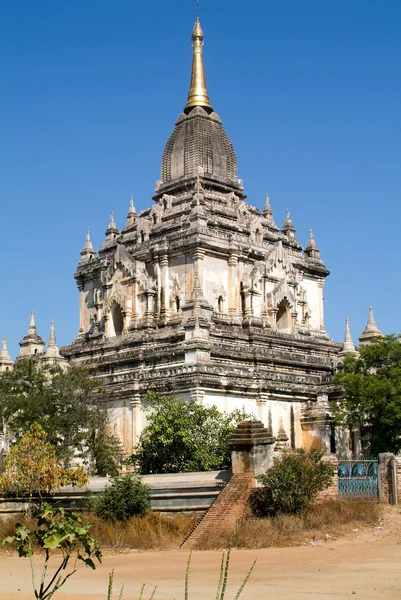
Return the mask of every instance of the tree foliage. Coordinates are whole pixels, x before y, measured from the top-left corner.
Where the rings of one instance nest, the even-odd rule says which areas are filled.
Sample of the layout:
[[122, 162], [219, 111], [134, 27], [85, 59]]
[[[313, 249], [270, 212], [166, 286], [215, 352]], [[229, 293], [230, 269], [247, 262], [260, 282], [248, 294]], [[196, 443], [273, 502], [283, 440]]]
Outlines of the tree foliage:
[[252, 417], [240, 411], [235, 411], [227, 415], [221, 413], [215, 406], [209, 407], [203, 406], [193, 401], [186, 401], [178, 398], [153, 394], [148, 394], [146, 404], [148, 424], [141, 434], [138, 446], [132, 458], [133, 462], [137, 464], [141, 473], [168, 473], [215, 470], [228, 468], [232, 464], [227, 442], [238, 422]]
[[[61, 508], [53, 508], [45, 502], [38, 512], [33, 515], [36, 521], [36, 528], [33, 532], [25, 524], [17, 523], [15, 534], [2, 540], [2, 545], [15, 544], [19, 557], [28, 557], [30, 561], [34, 596], [39, 600], [49, 600], [76, 570], [76, 563], [78, 559], [91, 568], [95, 569], [94, 557], [100, 562], [102, 555], [97, 541], [89, 535], [91, 525], [83, 522], [80, 516], [73, 512], [67, 513]], [[33, 558], [34, 552], [44, 552], [44, 562], [39, 585], [37, 585]], [[47, 571], [52, 552], [61, 560], [56, 570], [49, 575]], [[70, 559], [75, 556], [74, 565], [70, 571], [67, 570]]]
[[303, 449], [298, 449], [294, 452], [285, 453], [280, 457], [275, 458], [273, 466], [264, 474], [257, 478], [262, 487], [255, 490], [250, 499], [251, 509], [258, 516], [272, 516], [278, 513], [298, 513], [307, 508], [317, 497], [318, 493], [331, 485], [334, 472], [331, 464], [323, 460], [323, 454], [316, 451], [307, 451]]
[[95, 502], [95, 512], [101, 519], [114, 521], [116, 520], [123, 521], [128, 519], [134, 515], [145, 515], [150, 509], [150, 488], [141, 481], [140, 477], [129, 474], [117, 478], [112, 481], [111, 485], [107, 486], [105, 490]]
[[18, 440], [29, 428], [34, 423], [39, 423], [47, 435], [47, 439], [55, 448], [58, 457], [63, 461], [64, 465], [68, 465], [73, 457], [80, 457], [99, 475], [116, 475], [118, 471], [119, 443], [114, 436], [107, 432], [107, 413], [98, 407], [97, 399], [102, 390], [98, 382], [89, 376], [88, 371], [83, 367], [72, 365], [65, 371], [56, 366], [44, 367], [32, 359], [18, 359], [13, 370], [0, 375], [0, 417]]
[[336, 422], [342, 425], [360, 428], [366, 454], [375, 455], [380, 452], [392, 452], [397, 453], [401, 448], [401, 345], [395, 335], [376, 340], [368, 345], [361, 346], [358, 357], [349, 356], [345, 357], [343, 370], [335, 375], [335, 382], [343, 387], [344, 393], [343, 397], [334, 408]]
[[68, 485], [81, 487], [88, 482], [87, 474], [82, 466], [74, 468], [65, 468], [56, 454], [55, 448], [46, 440], [47, 436], [40, 424], [34, 423], [15, 445], [11, 449], [4, 461], [4, 468], [0, 480], [0, 488], [6, 495], [29, 496], [40, 496], [50, 494], [53, 489]]

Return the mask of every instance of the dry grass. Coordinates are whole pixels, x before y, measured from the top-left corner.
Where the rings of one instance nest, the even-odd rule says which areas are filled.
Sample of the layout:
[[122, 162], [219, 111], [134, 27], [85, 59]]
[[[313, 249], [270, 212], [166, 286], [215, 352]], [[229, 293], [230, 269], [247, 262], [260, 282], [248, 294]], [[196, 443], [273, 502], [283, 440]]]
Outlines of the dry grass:
[[318, 539], [325, 540], [327, 535], [331, 538], [341, 536], [355, 527], [360, 527], [378, 522], [380, 518], [380, 506], [374, 502], [327, 500], [312, 506], [306, 513], [299, 515], [278, 515], [272, 518], [263, 518], [259, 519], [248, 517], [238, 521], [235, 533], [231, 534], [223, 531], [218, 532], [197, 548], [203, 550], [227, 547], [231, 544], [233, 547], [244, 548], [283, 547], [298, 545]]
[[0, 550], [2, 550], [1, 542], [5, 537], [12, 536], [15, 532], [15, 527], [18, 522], [26, 521], [26, 519], [21, 516], [11, 516], [9, 517], [0, 518]]
[[190, 518], [180, 514], [170, 518], [164, 517], [158, 513], [151, 512], [143, 517], [133, 517], [125, 522], [110, 522], [104, 521], [92, 514], [85, 515], [85, 520], [92, 523], [91, 535], [100, 542], [100, 547], [119, 551], [131, 549], [148, 550], [163, 550], [178, 547], [196, 523], [196, 519]]
[[[378, 522], [380, 518], [380, 507], [377, 503], [350, 501], [326, 500], [315, 505], [302, 515], [279, 515], [273, 518], [258, 519], [247, 517], [238, 521], [235, 534], [222, 531], [217, 532], [198, 548], [202, 550], [220, 548], [226, 548], [230, 545], [239, 548], [285, 547], [308, 543], [313, 540], [326, 538], [326, 534], [332, 537], [342, 536], [355, 527], [360, 527]], [[180, 515], [169, 518], [164, 517], [158, 513], [151, 512], [143, 517], [133, 517], [125, 522], [107, 522], [89, 513], [82, 515], [85, 521], [92, 523], [92, 536], [99, 541], [101, 549], [110, 551], [141, 550], [165, 550], [178, 547], [196, 523], [196, 519]], [[0, 542], [5, 536], [13, 535], [16, 522], [26, 522], [24, 517], [12, 517], [5, 521], [0, 520]], [[10, 545], [3, 549], [0, 545], [0, 550], [10, 550]], [[30, 521], [28, 526], [33, 527], [35, 521]]]
[[[100, 547], [104, 550], [121, 551], [133, 549], [144, 550], [164, 550], [178, 547], [193, 527], [197, 520], [183, 515], [177, 515], [171, 518], [164, 517], [158, 513], [149, 512], [145, 517], [134, 517], [124, 522], [111, 522], [103, 521], [91, 513], [83, 514], [83, 520], [92, 524], [91, 535], [98, 540]], [[1, 540], [15, 533], [15, 527], [17, 522], [25, 523], [31, 529], [35, 529], [35, 521], [27, 519], [22, 515], [17, 517], [13, 516], [6, 520], [0, 519], [0, 551], [10, 551], [11, 546], [1, 547]]]

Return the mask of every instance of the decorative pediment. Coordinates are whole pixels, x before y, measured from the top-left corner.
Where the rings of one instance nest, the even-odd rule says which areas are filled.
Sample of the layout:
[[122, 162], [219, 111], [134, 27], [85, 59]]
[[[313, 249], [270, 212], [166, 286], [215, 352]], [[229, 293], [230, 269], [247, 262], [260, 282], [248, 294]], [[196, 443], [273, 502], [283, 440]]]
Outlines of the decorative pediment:
[[248, 224], [250, 220], [250, 215], [249, 210], [246, 205], [244, 201], [240, 201], [237, 207], [237, 213], [238, 223], [241, 224]]
[[281, 239], [271, 251], [268, 256], [265, 263], [265, 273], [267, 274], [273, 275], [279, 278], [286, 277], [289, 275], [294, 279], [296, 279], [296, 274], [287, 248], [282, 245]]
[[221, 279], [219, 279], [213, 291], [214, 291], [215, 298], [218, 299], [221, 297], [225, 300], [227, 295], [227, 293], [222, 283]]
[[143, 292], [155, 291], [157, 286], [156, 281], [153, 277], [150, 276], [145, 267], [145, 263], [141, 263], [137, 262], [136, 267], [137, 267], [136, 272], [137, 279], [141, 288], [142, 288]]
[[262, 243], [263, 239], [263, 227], [260, 218], [254, 217], [253, 216], [250, 226], [250, 230], [251, 236], [254, 241], [258, 243]]
[[131, 256], [124, 246], [120, 244], [117, 244], [114, 254], [110, 262], [106, 263], [106, 269], [102, 273], [102, 283], [109, 283], [112, 279], [118, 269], [120, 269], [123, 275], [129, 277], [134, 275], [136, 270], [136, 262]]
[[134, 275], [136, 268], [136, 262], [131, 256], [124, 246], [120, 244], [117, 244], [116, 250], [114, 254], [114, 269], [117, 270], [118, 266], [122, 266], [126, 272], [130, 275]]
[[126, 302], [126, 298], [122, 287], [120, 281], [115, 281], [112, 286], [107, 293], [106, 306], [107, 310], [110, 310], [111, 306], [114, 302], [118, 304], [123, 311], [125, 310]]
[[276, 287], [272, 292], [273, 304], [277, 307], [285, 298], [289, 303], [290, 305], [295, 306], [295, 297], [292, 289], [284, 278]]

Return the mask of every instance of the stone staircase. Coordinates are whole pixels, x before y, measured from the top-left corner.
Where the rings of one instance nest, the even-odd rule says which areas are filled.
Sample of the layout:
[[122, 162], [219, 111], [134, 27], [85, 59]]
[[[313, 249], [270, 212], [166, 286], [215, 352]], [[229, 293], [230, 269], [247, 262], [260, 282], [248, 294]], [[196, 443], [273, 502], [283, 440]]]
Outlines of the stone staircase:
[[237, 520], [243, 516], [246, 506], [250, 490], [254, 481], [254, 476], [252, 472], [233, 474], [233, 475], [207, 512], [198, 523], [183, 542], [180, 548], [191, 549], [201, 546], [202, 542], [223, 528], [225, 532], [234, 532]]

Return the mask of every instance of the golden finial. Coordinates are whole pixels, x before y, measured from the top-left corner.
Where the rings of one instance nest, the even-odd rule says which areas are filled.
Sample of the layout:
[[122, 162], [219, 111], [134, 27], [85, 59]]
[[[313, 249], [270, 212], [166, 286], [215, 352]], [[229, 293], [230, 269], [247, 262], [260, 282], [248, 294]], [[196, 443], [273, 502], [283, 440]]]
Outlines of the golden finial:
[[184, 110], [187, 114], [194, 106], [201, 106], [212, 111], [213, 109], [210, 102], [206, 85], [206, 80], [204, 70], [202, 50], [204, 35], [200, 23], [198, 13], [197, 16], [192, 34], [193, 48], [193, 56], [191, 80], [190, 88], [188, 96], [188, 101]]

